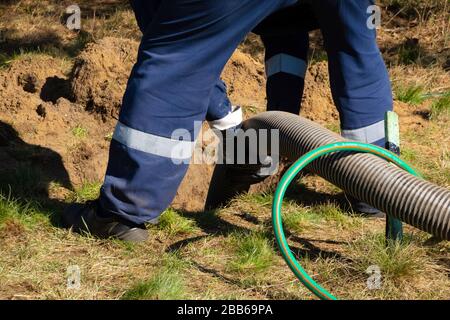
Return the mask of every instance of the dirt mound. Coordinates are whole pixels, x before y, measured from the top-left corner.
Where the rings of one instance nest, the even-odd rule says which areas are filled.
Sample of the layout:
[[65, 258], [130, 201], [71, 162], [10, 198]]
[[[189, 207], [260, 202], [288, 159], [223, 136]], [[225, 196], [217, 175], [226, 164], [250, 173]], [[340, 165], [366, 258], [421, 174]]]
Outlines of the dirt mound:
[[26, 55], [14, 62], [7, 69], [0, 73], [0, 110], [12, 112], [31, 106], [36, 106], [42, 102], [53, 100], [56, 101], [59, 97], [68, 96], [68, 83], [65, 76], [65, 72], [67, 67], [62, 60], [57, 59], [44, 55]]
[[[67, 99], [70, 93], [70, 81], [66, 75], [70, 72], [71, 65], [65, 60], [43, 55], [32, 54], [23, 56], [14, 61], [5, 69], [0, 71], [0, 125], [3, 129], [2, 141], [4, 159], [16, 166], [29, 166], [38, 171], [46, 183], [57, 182], [64, 186], [69, 187], [69, 179], [75, 186], [87, 181], [100, 181], [104, 172], [107, 143], [105, 137], [112, 131], [113, 122], [101, 123], [90, 114], [84, 111], [85, 107], [72, 102]], [[76, 127], [82, 127], [85, 134], [82, 138], [77, 136]], [[91, 152], [83, 152], [88, 148]], [[89, 153], [89, 157], [81, 156]]]
[[[91, 110], [106, 116], [112, 115], [116, 116], [121, 105], [123, 95], [129, 75], [137, 55], [138, 43], [132, 40], [113, 38], [108, 37], [103, 39], [97, 43], [90, 44], [75, 61], [72, 73], [71, 87], [74, 100], [78, 103], [86, 106], [87, 110]], [[230, 97], [235, 104], [257, 106], [264, 106], [265, 94], [264, 89], [265, 83], [263, 66], [248, 55], [237, 51], [225, 68], [223, 78], [228, 85]]]
[[227, 84], [229, 96], [233, 103], [240, 105], [244, 107], [249, 106], [264, 108], [266, 103], [264, 67], [261, 63], [255, 60], [249, 55], [238, 50], [235, 52], [226, 66], [222, 74], [222, 78], [225, 82]]
[[321, 123], [329, 123], [330, 121], [339, 119], [339, 115], [333, 101], [330, 89], [328, 67], [327, 62], [320, 62], [311, 66], [308, 71], [305, 80], [305, 91], [302, 103], [302, 108], [301, 115], [311, 120]]
[[105, 116], [116, 116], [120, 108], [123, 95], [131, 69], [136, 60], [138, 43], [134, 41], [126, 39], [121, 39], [108, 37], [101, 40], [97, 43], [91, 44], [76, 58], [72, 72], [71, 78], [71, 86], [73, 98], [76, 102], [85, 106], [87, 110], [96, 112]]

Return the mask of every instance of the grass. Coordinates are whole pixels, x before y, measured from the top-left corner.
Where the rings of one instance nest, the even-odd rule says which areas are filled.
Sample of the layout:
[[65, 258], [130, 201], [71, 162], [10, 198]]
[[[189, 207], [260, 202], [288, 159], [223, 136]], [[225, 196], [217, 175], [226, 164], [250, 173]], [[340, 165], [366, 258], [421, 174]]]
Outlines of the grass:
[[14, 57], [12, 57], [9, 55], [2, 53], [0, 53], [0, 69], [8, 67], [10, 63], [14, 60]]
[[341, 132], [341, 128], [339, 123], [337, 122], [331, 122], [333, 123], [328, 123], [325, 125], [325, 129], [326, 128], [331, 131], [336, 133], [340, 133]]
[[105, 135], [104, 139], [109, 142], [111, 142], [113, 138], [113, 134], [114, 135], [111, 131], [111, 133], [109, 133], [106, 135]]
[[362, 219], [342, 210], [335, 204], [331, 203], [325, 204], [320, 204], [309, 208], [299, 207], [298, 204], [296, 209], [293, 209], [294, 204], [288, 202], [284, 206], [283, 217], [283, 223], [288, 230], [296, 232], [301, 232], [325, 224], [332, 225], [336, 228], [349, 230], [360, 227], [362, 223]]
[[406, 148], [402, 148], [401, 153], [401, 157], [406, 161], [411, 163], [417, 160], [418, 159], [418, 155], [416, 151], [412, 149]]
[[400, 47], [398, 54], [398, 63], [404, 65], [408, 65], [416, 63], [420, 58], [421, 54], [420, 48], [418, 44], [410, 44], [406, 43]]
[[359, 218], [360, 217], [352, 216], [350, 212], [345, 212], [342, 210], [335, 204], [329, 203], [331, 204], [320, 205], [313, 210], [318, 214], [323, 217], [326, 222], [330, 222], [341, 228], [347, 229], [351, 229], [355, 227], [360, 227], [362, 223], [363, 219]]
[[42, 211], [40, 211], [39, 206], [34, 203], [30, 202], [22, 203], [24, 202], [0, 194], [0, 230], [6, 226], [17, 226], [20, 230], [22, 228], [31, 230], [41, 225], [47, 221], [43, 217], [47, 214]]
[[71, 202], [75, 202], [84, 203], [88, 201], [94, 200], [98, 198], [100, 194], [100, 189], [102, 185], [102, 183], [98, 182], [86, 182], [79, 187], [75, 188], [74, 192], [69, 196], [67, 200]]
[[197, 229], [196, 225], [195, 225], [194, 221], [190, 220], [179, 215], [176, 211], [172, 209], [167, 209], [161, 216], [157, 228], [165, 232], [168, 236], [172, 236], [189, 234], [194, 233]]
[[228, 264], [229, 269], [234, 272], [240, 273], [253, 274], [263, 272], [273, 265], [274, 258], [275, 256], [272, 243], [263, 232], [254, 232], [247, 234], [236, 232], [229, 237], [230, 244], [234, 252], [234, 256]]
[[313, 50], [309, 61], [309, 66], [313, 65], [320, 62], [327, 62], [328, 60], [328, 56], [326, 52], [327, 51], [322, 50], [318, 49], [320, 50]]
[[72, 129], [72, 132], [73, 136], [79, 139], [83, 139], [87, 137], [88, 133], [88, 130], [84, 128], [80, 125], [78, 125]]
[[242, 202], [251, 203], [260, 207], [267, 207], [267, 208], [271, 207], [273, 200], [273, 196], [275, 196], [271, 193], [259, 193], [253, 194], [247, 193], [239, 196], [236, 200], [238, 202]]
[[313, 223], [318, 221], [318, 216], [307, 209], [303, 209], [305, 210], [289, 213], [283, 213], [283, 222], [284, 228], [292, 232], [300, 233], [304, 231], [312, 225]]
[[433, 103], [431, 107], [430, 118], [431, 119], [433, 120], [438, 119], [442, 117], [449, 117], [450, 115], [450, 92], [447, 92], [441, 97], [435, 101]]
[[31, 56], [35, 55], [39, 55], [43, 53], [40, 49], [34, 50], [28, 50], [20, 49], [19, 51], [15, 52], [9, 54], [0, 52], [0, 69], [5, 68], [6, 68], [14, 61], [23, 57]]
[[140, 283], [126, 293], [122, 298], [124, 300], [180, 300], [185, 298], [185, 283], [178, 273], [171, 270], [160, 270], [153, 278], [148, 281]]
[[[407, 153], [405, 158], [425, 179], [435, 183], [444, 187], [450, 186], [450, 171], [448, 147], [448, 136], [442, 126], [442, 122], [436, 121], [430, 121], [425, 128], [418, 130], [409, 130], [402, 134], [402, 148]], [[439, 146], [435, 143], [439, 140]]]
[[425, 99], [423, 95], [424, 93], [423, 86], [411, 85], [409, 86], [400, 86], [395, 89], [395, 95], [396, 99], [402, 102], [407, 103], [413, 105], [417, 105], [422, 103]]
[[394, 242], [386, 244], [385, 234], [370, 233], [350, 245], [350, 251], [354, 261], [354, 265], [358, 271], [365, 272], [369, 267], [374, 266], [379, 267], [384, 278], [388, 278], [392, 280], [399, 280], [402, 278], [412, 278], [421, 273], [426, 271], [426, 266], [429, 265], [429, 259], [425, 250], [412, 243], [412, 238], [405, 237], [404, 243]]
[[123, 300], [180, 300], [188, 298], [187, 291], [188, 291], [187, 284], [182, 274], [184, 268], [186, 268], [186, 264], [175, 254], [165, 256], [161, 269], [152, 277], [147, 281], [140, 282], [127, 291], [122, 297]]

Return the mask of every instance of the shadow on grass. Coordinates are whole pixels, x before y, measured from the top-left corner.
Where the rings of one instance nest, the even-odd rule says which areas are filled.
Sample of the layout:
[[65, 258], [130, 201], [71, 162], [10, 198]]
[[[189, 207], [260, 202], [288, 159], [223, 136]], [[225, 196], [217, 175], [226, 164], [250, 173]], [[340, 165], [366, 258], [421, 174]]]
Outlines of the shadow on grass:
[[[175, 242], [166, 249], [166, 253], [177, 252], [189, 245], [207, 239], [212, 236], [226, 236], [238, 232], [245, 234], [249, 234], [253, 231], [247, 228], [235, 225], [220, 218], [215, 211], [205, 212], [194, 212], [178, 211], [178, 214], [183, 217], [194, 220], [205, 234], [195, 236]], [[342, 261], [344, 263], [348, 263], [352, 260], [339, 253], [323, 249], [317, 246], [317, 243], [323, 243], [335, 245], [341, 245], [346, 243], [338, 241], [313, 239], [291, 235], [289, 237], [292, 244], [291, 248], [293, 253], [300, 262], [304, 259], [312, 260], [323, 259], [330, 259]], [[207, 274], [223, 282], [236, 287], [244, 289], [250, 289], [243, 279], [239, 277], [236, 278], [231, 275], [216, 268], [206, 265], [200, 261], [192, 260], [190, 262], [196, 269], [205, 274]], [[256, 286], [251, 289], [252, 291], [263, 294], [270, 299], [277, 299], [279, 293]], [[280, 256], [274, 237], [271, 232], [266, 234], [272, 243], [274, 249]], [[298, 299], [298, 296], [286, 292], [282, 292], [284, 299]], [[290, 272], [287, 266], [286, 267], [286, 272]]]
[[60, 213], [66, 205], [60, 201], [51, 198], [49, 194], [49, 188], [53, 185], [64, 187], [68, 189], [72, 189], [69, 175], [64, 166], [61, 156], [53, 150], [39, 146], [28, 144], [21, 139], [15, 129], [10, 125], [0, 121], [0, 195], [8, 199], [12, 199], [21, 203], [31, 206], [36, 207], [36, 211], [41, 213], [49, 217], [51, 223], [56, 226], [60, 226]]
[[349, 200], [346, 196], [344, 192], [334, 194], [319, 192], [309, 188], [300, 182], [298, 180], [296, 183], [292, 183], [288, 189], [285, 195], [286, 201], [293, 201], [296, 203], [305, 207], [311, 207], [330, 204], [335, 204], [341, 211], [346, 212], [352, 213], [352, 209], [351, 204]]
[[[228, 276], [223, 274], [217, 270], [203, 265], [196, 261], [191, 261], [191, 263], [196, 269], [205, 274], [208, 274], [213, 277], [229, 285], [248, 290], [259, 293], [263, 293], [268, 299], [279, 299], [277, 293], [272, 290], [267, 290], [256, 287], [249, 288], [239, 279], [234, 279]], [[298, 296], [289, 293], [283, 292], [283, 299], [290, 299], [294, 300], [298, 299]], [[286, 272], [290, 272], [288, 269]]]
[[212, 211], [199, 212], [177, 211], [181, 216], [189, 219], [194, 220], [198, 227], [205, 233], [212, 235], [220, 235], [224, 236], [237, 231], [250, 232], [251, 230], [231, 223], [223, 219], [219, 216], [217, 211], [211, 210]]
[[[23, 53], [32, 52], [38, 52], [47, 53], [54, 56], [66, 56], [72, 58], [76, 57], [89, 43], [93, 41], [93, 38], [91, 34], [85, 31], [79, 31], [76, 37], [71, 42], [64, 41], [56, 31], [52, 30], [45, 30], [31, 36], [27, 35], [20, 38], [5, 39], [0, 42], [0, 51], [5, 57], [9, 57], [10, 59], [14, 59], [14, 57]], [[4, 30], [5, 34], [8, 30]]]
[[[62, 56], [75, 57], [91, 42], [96, 38], [95, 29], [88, 31], [84, 29], [77, 31], [71, 31], [67, 29], [65, 33], [52, 28], [39, 29], [29, 32], [17, 37], [8, 37], [7, 34], [24, 33], [13, 24], [0, 30], [0, 52], [4, 55], [11, 58], [24, 52], [45, 52], [51, 54]], [[83, 23], [87, 21], [94, 21], [94, 27], [97, 20], [99, 25], [108, 19], [111, 19], [116, 13], [130, 9], [129, 1], [125, 0], [112, 0], [105, 1], [78, 1], [81, 11], [81, 16]], [[41, 15], [44, 17], [54, 17], [53, 23], [65, 28], [68, 18], [73, 14], [65, 12], [68, 4], [60, 3], [54, 0], [53, 5], [46, 9], [45, 4], [41, 5], [36, 3], [32, 4], [32, 8], [26, 8], [27, 2], [21, 5], [18, 1], [13, 11], [19, 10], [18, 16], [25, 15], [29, 16], [35, 14], [37, 20]], [[0, 3], [0, 10], [4, 10], [6, 15], [7, 10], [12, 10], [11, 5], [15, 2], [6, 2], [3, 9]], [[72, 32], [74, 38], [68, 41], [66, 36]], [[36, 8], [36, 13], [30, 12]]]
[[302, 246], [302, 248], [297, 247], [299, 246], [291, 245], [292, 253], [300, 260], [303, 258], [308, 258], [312, 260], [321, 258], [326, 259], [333, 259], [340, 260], [344, 262], [350, 262], [351, 260], [347, 258], [336, 252], [321, 249], [314, 244], [314, 242], [322, 242], [334, 244], [339, 244], [343, 245], [347, 243], [343, 242], [325, 241], [304, 238], [295, 236], [290, 236], [290, 240]]
[[[204, 212], [190, 212], [180, 210], [176, 212], [183, 217], [195, 221], [196, 225], [206, 234], [181, 240], [174, 243], [167, 248], [167, 252], [172, 252], [177, 251], [188, 245], [202, 240], [210, 236], [226, 236], [235, 232], [251, 233], [251, 229], [233, 224], [221, 218], [218, 214], [217, 210], [212, 210]], [[351, 213], [352, 211], [350, 204], [344, 193], [337, 194], [321, 193], [310, 189], [298, 182], [292, 184], [285, 196], [286, 200], [290, 200], [307, 207], [322, 205], [333, 203], [342, 211]], [[303, 238], [292, 235], [289, 235], [291, 239], [304, 248], [293, 247], [293, 251], [299, 258], [308, 256], [313, 259], [321, 257], [323, 258], [346, 259], [336, 253], [322, 250], [313, 243], [316, 242], [325, 242], [329, 244], [342, 244], [341, 242], [316, 240]], [[259, 219], [247, 213], [240, 213], [235, 214], [245, 221], [258, 225], [264, 224], [266, 220]]]
[[202, 240], [211, 236], [226, 236], [234, 232], [238, 231], [247, 232], [251, 232], [251, 230], [240, 226], [235, 225], [221, 218], [217, 213], [217, 211], [193, 212], [186, 211], [180, 210], [175, 211], [182, 217], [194, 221], [204, 234], [202, 235], [180, 240], [174, 243], [167, 248], [166, 252], [175, 252], [188, 245]]

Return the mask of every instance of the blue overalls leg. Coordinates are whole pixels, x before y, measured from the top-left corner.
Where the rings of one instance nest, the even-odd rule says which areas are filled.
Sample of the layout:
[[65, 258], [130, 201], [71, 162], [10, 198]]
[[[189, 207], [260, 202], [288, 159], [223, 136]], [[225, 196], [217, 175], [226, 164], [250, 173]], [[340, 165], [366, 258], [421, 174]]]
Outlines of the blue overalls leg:
[[[206, 117], [206, 120], [215, 124], [211, 127], [220, 126], [218, 127], [228, 129], [227, 126], [238, 126], [243, 119], [236, 119], [237, 123], [231, 123], [228, 121], [223, 121], [226, 123], [225, 128], [222, 124], [221, 121], [226, 119], [232, 111], [232, 105], [228, 97], [226, 85], [221, 79], [216, 84], [211, 94], [210, 101]], [[140, 1], [132, 0], [130, 2], [135, 14], [138, 25], [142, 33], [144, 34], [154, 18], [160, 5], [162, 0], [156, 0]]]
[[[385, 128], [384, 117], [386, 112], [392, 110], [393, 104], [392, 92], [387, 70], [376, 42], [376, 30], [370, 25], [372, 12], [371, 7], [376, 3], [371, 0], [314, 0], [307, 1], [312, 10], [309, 15], [318, 20], [323, 36], [328, 57], [331, 87], [334, 101], [340, 113], [342, 135], [349, 139], [385, 147]], [[317, 26], [306, 19], [295, 19], [294, 15], [300, 16], [305, 10], [299, 9], [300, 4], [278, 12], [264, 21], [256, 30], [261, 36], [266, 48], [266, 61], [268, 110], [279, 110], [298, 114], [304, 87], [302, 62], [306, 59], [308, 47], [307, 35], [306, 31]], [[359, 212], [374, 214], [380, 211], [351, 198], [353, 209]]]
[[299, 114], [303, 95], [309, 46], [309, 31], [318, 28], [317, 21], [314, 17], [311, 11], [311, 7], [300, 3], [296, 5], [279, 11], [271, 15], [253, 30], [257, 34], [261, 36], [265, 49], [265, 65], [267, 80], [266, 92], [267, 94], [267, 111], [282, 111]]
[[[118, 123], [111, 143], [108, 167], [99, 202], [103, 212], [116, 215], [131, 222], [139, 224], [155, 219], [170, 205], [186, 172], [201, 122], [206, 118], [212, 94], [220, 79], [220, 74], [233, 52], [246, 35], [267, 16], [283, 8], [295, 4], [297, 0], [233, 0], [221, 1], [199, 0], [163, 0], [159, 4], [154, 12], [146, 11], [136, 13], [145, 17], [147, 12], [153, 16], [145, 30], [139, 50], [137, 62], [133, 69], [123, 101]], [[142, 8], [146, 10], [144, 3], [149, 0], [134, 0], [134, 8]]]
[[387, 111], [391, 111], [393, 107], [392, 91], [388, 73], [376, 40], [376, 30], [368, 24], [372, 12], [368, 8], [376, 3], [372, 0], [316, 0], [310, 2], [318, 19], [324, 38], [325, 45], [328, 56], [331, 87], [333, 98], [340, 114], [342, 135], [347, 138], [362, 142], [375, 144], [384, 147], [385, 143], [384, 118]]

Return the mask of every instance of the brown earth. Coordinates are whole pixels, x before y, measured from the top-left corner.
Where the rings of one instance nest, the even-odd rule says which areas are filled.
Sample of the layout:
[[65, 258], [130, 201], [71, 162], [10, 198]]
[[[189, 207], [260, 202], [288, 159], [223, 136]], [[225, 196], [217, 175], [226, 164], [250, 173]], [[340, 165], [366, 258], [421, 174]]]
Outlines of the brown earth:
[[75, 60], [71, 76], [71, 86], [73, 97], [76, 102], [85, 106], [87, 111], [93, 111], [106, 117], [117, 117], [123, 95], [131, 69], [136, 59], [138, 43], [134, 41], [126, 39], [110, 38], [103, 38], [99, 43], [90, 44]]
[[311, 120], [324, 124], [339, 120], [339, 115], [335, 107], [331, 96], [331, 92], [329, 84], [328, 66], [326, 62], [319, 62], [310, 67], [305, 78], [305, 90], [302, 105], [301, 115]]

